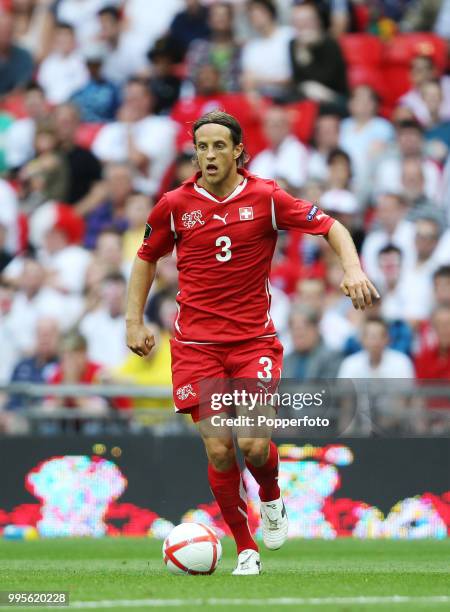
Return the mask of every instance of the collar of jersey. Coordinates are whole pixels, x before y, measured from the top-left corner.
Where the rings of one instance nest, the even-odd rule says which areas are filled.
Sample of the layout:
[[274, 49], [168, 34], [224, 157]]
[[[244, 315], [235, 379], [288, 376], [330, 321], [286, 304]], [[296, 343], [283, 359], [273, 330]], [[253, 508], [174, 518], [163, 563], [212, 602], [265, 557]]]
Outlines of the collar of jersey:
[[201, 177], [201, 172], [197, 172], [194, 176], [187, 180], [184, 184], [188, 185], [192, 185], [197, 192], [207, 198], [215, 202], [220, 204], [225, 203], [236, 197], [238, 195], [244, 190], [247, 184], [248, 179], [251, 175], [247, 170], [243, 168], [239, 168], [238, 173], [244, 176], [244, 181], [237, 185], [233, 192], [223, 199], [219, 199], [202, 187], [197, 184], [197, 180]]

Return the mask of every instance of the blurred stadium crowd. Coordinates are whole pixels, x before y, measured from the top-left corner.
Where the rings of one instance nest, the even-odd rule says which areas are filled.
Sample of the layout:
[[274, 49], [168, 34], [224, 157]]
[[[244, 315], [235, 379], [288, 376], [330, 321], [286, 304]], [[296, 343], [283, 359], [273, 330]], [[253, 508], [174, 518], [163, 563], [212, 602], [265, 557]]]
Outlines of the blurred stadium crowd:
[[[324, 240], [291, 232], [280, 235], [272, 272], [272, 313], [285, 349], [284, 376], [301, 381], [317, 377], [450, 379], [450, 62], [450, 0], [319, 0], [315, 2], [293, 0], [0, 0], [0, 385], [11, 382], [86, 383], [103, 381], [163, 386], [171, 384], [169, 340], [176, 311], [177, 271], [174, 257], [162, 259], [145, 314], [159, 341], [147, 361], [130, 354], [125, 343], [124, 307], [127, 277], [143, 235], [148, 213], [162, 192], [174, 187], [194, 173], [190, 125], [200, 115], [218, 106], [238, 117], [245, 131], [250, 172], [277, 180], [289, 192], [315, 202], [350, 228], [367, 272], [383, 296], [369, 314], [352, 310], [351, 302], [340, 294], [341, 268]], [[21, 407], [21, 396], [3, 394], [0, 413], [0, 430], [14, 430], [14, 411]], [[66, 405], [102, 412], [105, 398], [66, 398]], [[157, 404], [158, 400], [129, 400], [115, 399], [114, 408]]]

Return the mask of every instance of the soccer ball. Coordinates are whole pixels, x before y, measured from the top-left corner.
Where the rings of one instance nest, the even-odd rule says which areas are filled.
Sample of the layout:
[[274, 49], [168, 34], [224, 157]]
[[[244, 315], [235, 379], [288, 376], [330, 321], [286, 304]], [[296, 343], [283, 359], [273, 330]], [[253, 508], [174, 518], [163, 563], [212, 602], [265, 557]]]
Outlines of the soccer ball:
[[174, 574], [190, 574], [194, 575], [203, 574], [212, 574], [215, 570], [221, 558], [222, 552], [221, 544], [216, 534], [213, 529], [201, 523], [182, 523], [174, 528], [166, 538], [163, 545], [163, 559], [169, 571]]

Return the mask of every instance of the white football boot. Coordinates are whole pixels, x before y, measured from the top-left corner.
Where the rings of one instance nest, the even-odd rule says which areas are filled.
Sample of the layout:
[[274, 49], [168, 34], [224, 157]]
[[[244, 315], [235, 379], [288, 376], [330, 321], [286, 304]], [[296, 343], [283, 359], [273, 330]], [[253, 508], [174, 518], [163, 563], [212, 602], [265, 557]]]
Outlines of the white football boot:
[[259, 575], [262, 569], [260, 560], [260, 556], [258, 552], [252, 549], [245, 549], [239, 554], [237, 566], [231, 575]]
[[266, 547], [271, 550], [278, 550], [284, 543], [288, 536], [288, 519], [282, 496], [276, 500], [267, 502], [261, 502], [261, 513], [263, 532], [263, 540]]

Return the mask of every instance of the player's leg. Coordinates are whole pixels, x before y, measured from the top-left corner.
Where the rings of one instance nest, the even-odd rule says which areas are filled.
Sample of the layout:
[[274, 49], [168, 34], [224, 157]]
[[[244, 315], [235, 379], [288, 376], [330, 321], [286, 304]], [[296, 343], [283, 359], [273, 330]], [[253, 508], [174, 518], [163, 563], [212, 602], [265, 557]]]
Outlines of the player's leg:
[[205, 419], [199, 422], [199, 430], [202, 435], [208, 459], [208, 478], [211, 489], [221, 511], [222, 515], [232, 534], [235, 541], [238, 555], [238, 564], [233, 574], [238, 575], [251, 575], [260, 574], [261, 568], [258, 547], [249, 530], [247, 515], [247, 500], [245, 488], [236, 458], [234, 444], [231, 435], [227, 437], [210, 437], [210, 428]]
[[[238, 434], [238, 445], [244, 456], [246, 466], [255, 479], [259, 486], [259, 493], [261, 501], [261, 513], [264, 543], [270, 549], [274, 550], [280, 548], [287, 539], [288, 531], [288, 519], [278, 484], [279, 458], [277, 447], [271, 439], [271, 427], [264, 425], [260, 427], [246, 428]], [[281, 374], [282, 356], [283, 350], [279, 341], [275, 338], [268, 338], [245, 343], [235, 349], [231, 357], [233, 368], [233, 376], [241, 380], [240, 384], [244, 384], [250, 392], [262, 389], [267, 393], [272, 394], [277, 390]], [[270, 405], [261, 405], [257, 410], [249, 411], [243, 406], [237, 411], [243, 415], [260, 414], [272, 420], [276, 415], [276, 409]]]

